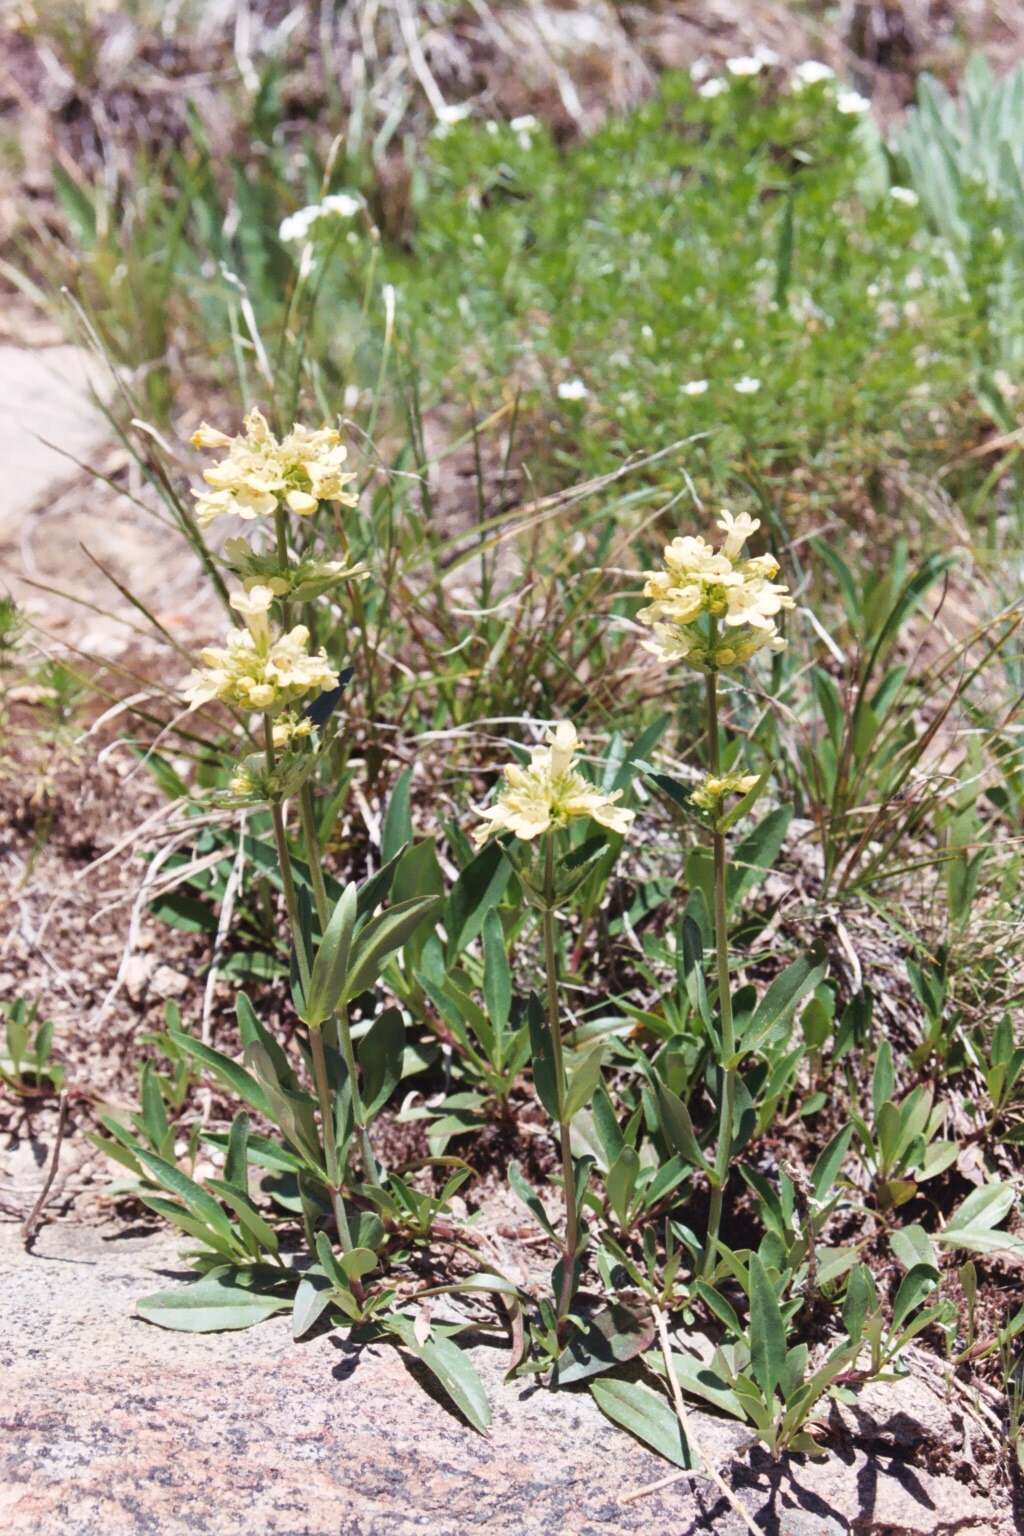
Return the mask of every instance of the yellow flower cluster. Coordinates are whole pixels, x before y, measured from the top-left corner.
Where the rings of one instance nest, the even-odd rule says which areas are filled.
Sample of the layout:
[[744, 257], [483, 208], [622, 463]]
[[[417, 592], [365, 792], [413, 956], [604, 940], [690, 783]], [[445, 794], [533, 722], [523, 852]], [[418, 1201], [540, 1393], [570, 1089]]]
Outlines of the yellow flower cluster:
[[690, 801], [701, 809], [713, 814], [717, 813], [722, 800], [732, 794], [746, 795], [758, 782], [757, 775], [728, 774], [721, 776], [708, 775], [690, 796]]
[[233, 594], [230, 605], [245, 616], [246, 630], [233, 630], [222, 647], [207, 647], [200, 654], [201, 666], [185, 681], [184, 692], [191, 709], [215, 699], [245, 710], [275, 711], [312, 692], [317, 694], [337, 686], [337, 675], [324, 650], [310, 654], [308, 629], [303, 624], [275, 636], [268, 613], [275, 596], [268, 586], [254, 586], [250, 591]]
[[313, 514], [322, 501], [332, 500], [355, 506], [357, 499], [344, 489], [356, 476], [342, 469], [348, 455], [337, 431], [327, 427], [315, 431], [297, 424], [280, 441], [274, 436], [261, 412], [255, 408], [244, 419], [244, 435], [233, 437], [203, 423], [192, 437], [194, 447], [227, 450], [226, 457], [205, 471], [203, 478], [213, 490], [196, 492], [196, 519], [204, 527], [221, 515], [234, 514], [247, 520], [271, 515], [282, 505], [300, 517]]
[[[785, 585], [773, 581], [780, 567], [772, 555], [741, 559], [744, 543], [761, 525], [744, 513], [735, 516], [723, 510], [717, 525], [726, 536], [717, 551], [701, 537], [679, 536], [664, 548], [664, 569], [647, 573], [643, 595], [653, 600], [637, 617], [654, 628], [654, 637], [645, 647], [665, 662], [685, 659], [704, 670], [741, 664], [762, 649], [781, 650], [785, 643], [775, 624], [778, 613], [795, 605]], [[705, 615], [715, 622], [711, 626], [699, 623]]]
[[510, 832], [519, 838], [528, 841], [575, 818], [591, 818], [612, 831], [628, 833], [635, 813], [614, 803], [620, 798], [621, 790], [606, 795], [585, 779], [575, 766], [577, 733], [571, 722], [561, 722], [546, 733], [543, 744], [533, 749], [527, 768], [516, 764], [505, 767], [503, 784], [495, 803], [479, 811], [487, 824], [474, 833], [474, 843], [479, 847], [494, 833]]

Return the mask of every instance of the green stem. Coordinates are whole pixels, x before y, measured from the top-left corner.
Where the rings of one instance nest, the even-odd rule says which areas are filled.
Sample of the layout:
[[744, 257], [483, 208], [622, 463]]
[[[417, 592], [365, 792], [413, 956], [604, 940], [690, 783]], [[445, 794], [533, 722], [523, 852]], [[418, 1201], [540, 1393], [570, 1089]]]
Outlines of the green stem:
[[[352, 1239], [338, 1183], [337, 1152], [328, 1073], [322, 1037], [319, 1029], [311, 1029], [310, 1034], [311, 1063], [321, 1116], [327, 1183], [340, 1240], [346, 1252], [352, 1248]], [[297, 894], [293, 876], [281, 802], [270, 801], [275, 842], [289, 920], [303, 992], [308, 994], [310, 978], [309, 967], [299, 914]], [[265, 753], [268, 771], [272, 773], [274, 768], [273, 728], [271, 715], [264, 716]]]
[[318, 1098], [322, 1125], [326, 1166], [332, 1207], [342, 1248], [346, 1253], [352, 1249], [353, 1242], [338, 1181], [340, 1173], [338, 1165], [337, 1150], [328, 1072], [321, 1028], [314, 1028], [309, 1031], [312, 1070]]
[[[365, 1113], [359, 1088], [358, 1071], [347, 1011], [342, 1008], [335, 1017], [338, 1035], [338, 1042], [350, 1081], [353, 1105], [353, 1118], [359, 1134], [366, 1176], [375, 1183], [380, 1182], [380, 1172], [370, 1144]], [[325, 929], [329, 920], [330, 910], [320, 859], [320, 848], [311, 786], [307, 781], [300, 790], [300, 813], [308, 867], [321, 930]]]
[[545, 856], [545, 905], [543, 911], [543, 933], [547, 990], [547, 1007], [559, 1126], [565, 1212], [565, 1235], [563, 1249], [563, 1274], [558, 1309], [559, 1320], [568, 1315], [573, 1296], [574, 1268], [578, 1245], [578, 1216], [569, 1122], [565, 1114], [566, 1084], [558, 994], [558, 965], [555, 930], [553, 832], [546, 835]]
[[336, 1015], [339, 1033], [339, 1042], [343, 1059], [348, 1073], [351, 1089], [354, 1125], [359, 1135], [366, 1179], [375, 1184], [381, 1183], [381, 1173], [370, 1142], [367, 1121], [359, 1084], [358, 1070], [347, 1012], [343, 1007]]
[[[307, 952], [300, 921], [298, 901], [287, 841], [282, 802], [271, 799], [270, 804], [275, 844], [285, 897], [286, 906], [300, 978], [304, 992], [308, 991], [310, 976]], [[264, 717], [264, 747], [268, 773], [273, 774], [275, 765], [272, 718], [268, 712]]]
[[[716, 1180], [711, 1192], [706, 1242], [702, 1260], [702, 1274], [710, 1274], [718, 1244], [724, 1192], [730, 1170], [738, 1070], [733, 1060], [736, 1053], [729, 966], [727, 895], [727, 853], [724, 833], [713, 833], [714, 885], [714, 918], [721, 1039], [722, 1094], [715, 1161]], [[706, 689], [709, 769], [712, 776], [720, 774], [718, 710], [718, 672], [712, 669], [706, 676]]]
[[300, 814], [307, 861], [317, 914], [322, 933], [327, 925], [331, 913], [320, 858], [320, 849], [312, 787], [308, 780], [302, 784], [299, 794]]

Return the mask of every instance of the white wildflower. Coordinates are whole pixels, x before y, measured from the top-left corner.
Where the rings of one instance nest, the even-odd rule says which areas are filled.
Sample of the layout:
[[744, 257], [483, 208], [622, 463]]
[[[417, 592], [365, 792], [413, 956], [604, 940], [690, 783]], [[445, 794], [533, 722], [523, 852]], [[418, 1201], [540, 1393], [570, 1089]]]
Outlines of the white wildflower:
[[757, 392], [761, 386], [761, 382], [759, 378], [746, 375], [736, 381], [733, 386], [735, 392], [745, 395], [751, 395]]
[[539, 120], [532, 114], [525, 114], [513, 118], [508, 125], [515, 135], [520, 147], [525, 150], [530, 148], [533, 134], [540, 128]]
[[559, 383], [557, 390], [557, 397], [564, 401], [579, 401], [588, 397], [589, 391], [583, 381], [578, 377]]
[[835, 78], [835, 73], [832, 68], [823, 62], [813, 59], [809, 59], [798, 64], [794, 72], [794, 88], [799, 89], [830, 81]]
[[700, 396], [707, 392], [709, 385], [708, 380], [704, 379], [697, 379], [689, 381], [682, 386], [682, 392], [689, 396]]
[[278, 231], [280, 240], [285, 243], [306, 242], [317, 223], [333, 218], [350, 219], [356, 215], [363, 206], [363, 199], [357, 195], [343, 192], [326, 195], [321, 203], [306, 206], [287, 216], [281, 223]]
[[836, 110], [846, 115], [863, 115], [871, 110], [871, 101], [854, 90], [847, 89], [839, 92], [836, 99]]
[[234, 594], [230, 603], [245, 617], [247, 629], [230, 631], [223, 646], [205, 647], [200, 654], [200, 665], [186, 680], [183, 690], [192, 710], [215, 698], [243, 710], [274, 711], [310, 693], [318, 694], [337, 685], [337, 675], [324, 650], [309, 653], [309, 629], [301, 625], [275, 637], [267, 614], [274, 594], [266, 587], [254, 587], [247, 593]]
[[362, 206], [362, 199], [358, 196], [347, 193], [337, 193], [326, 196], [321, 204], [322, 215], [331, 214], [347, 219], [354, 217], [360, 210]]

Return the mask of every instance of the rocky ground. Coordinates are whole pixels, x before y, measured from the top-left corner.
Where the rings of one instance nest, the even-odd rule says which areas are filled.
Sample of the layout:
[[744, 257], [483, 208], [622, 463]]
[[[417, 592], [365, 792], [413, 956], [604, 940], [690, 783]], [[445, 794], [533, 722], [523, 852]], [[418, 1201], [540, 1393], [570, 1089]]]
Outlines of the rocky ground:
[[[12, 1536], [136, 1536], [218, 1536], [411, 1536], [422, 1531], [434, 1536], [625, 1536], [633, 1532], [742, 1536], [745, 1524], [707, 1481], [685, 1480], [630, 1498], [666, 1475], [666, 1465], [610, 1426], [584, 1389], [553, 1394], [533, 1385], [503, 1385], [504, 1350], [484, 1343], [473, 1352], [496, 1411], [486, 1440], [458, 1420], [394, 1348], [351, 1349], [334, 1333], [292, 1343], [287, 1319], [274, 1319], [244, 1333], [196, 1336], [163, 1331], [132, 1316], [135, 1298], [184, 1278], [173, 1238], [123, 1227], [45, 1226], [29, 1255], [11, 1226], [0, 1228], [0, 1303], [4, 1309], [0, 1520]], [[1006, 1536], [1016, 1528], [1008, 1501], [978, 1495], [965, 1482], [972, 1421], [963, 1404], [913, 1376], [899, 1386], [866, 1395], [855, 1416], [835, 1426], [832, 1452], [823, 1462], [796, 1457], [776, 1466], [756, 1452], [750, 1466], [731, 1460], [746, 1434], [736, 1425], [694, 1413], [694, 1426], [708, 1458], [723, 1468], [758, 1528], [775, 1536], [953, 1533]]]

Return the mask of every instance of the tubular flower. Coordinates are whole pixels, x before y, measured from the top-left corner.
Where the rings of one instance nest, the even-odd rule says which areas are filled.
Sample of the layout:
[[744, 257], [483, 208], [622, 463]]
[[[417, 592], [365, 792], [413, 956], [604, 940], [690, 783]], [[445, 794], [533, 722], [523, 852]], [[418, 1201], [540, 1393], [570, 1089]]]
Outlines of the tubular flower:
[[479, 810], [487, 824], [474, 832], [474, 843], [479, 847], [494, 833], [510, 832], [520, 839], [528, 841], [575, 818], [591, 818], [610, 830], [627, 834], [636, 813], [615, 803], [621, 797], [621, 790], [606, 795], [584, 778], [575, 765], [577, 738], [575, 727], [570, 722], [561, 722], [545, 733], [543, 744], [532, 749], [528, 767], [513, 764], [505, 767], [502, 787], [494, 804]]
[[261, 412], [255, 408], [245, 418], [243, 436], [232, 437], [203, 423], [191, 439], [196, 448], [227, 449], [226, 457], [205, 471], [203, 478], [213, 490], [196, 492], [196, 518], [202, 528], [221, 515], [234, 514], [248, 520], [272, 515], [281, 505], [301, 517], [313, 514], [321, 501], [334, 500], [354, 507], [357, 499], [344, 489], [356, 476], [342, 469], [348, 454], [336, 430], [326, 427], [314, 431], [298, 424], [280, 441], [272, 434]]
[[722, 800], [732, 794], [746, 795], [758, 782], [757, 775], [728, 774], [720, 776], [707, 776], [690, 796], [691, 802], [701, 809], [713, 814], [717, 813]]
[[[795, 607], [786, 585], [774, 582], [780, 566], [771, 554], [744, 559], [740, 556], [747, 539], [761, 526], [757, 519], [723, 510], [717, 525], [725, 536], [718, 551], [700, 537], [679, 536], [664, 548], [664, 569], [647, 573], [643, 594], [653, 601], [636, 616], [654, 629], [654, 638], [644, 643], [647, 649], [664, 661], [687, 660], [702, 670], [709, 670], [740, 664], [762, 649], [781, 650], [785, 643], [775, 624], [781, 610]], [[699, 623], [705, 614], [715, 623], [709, 625]]]
[[257, 586], [246, 592], [232, 594], [231, 605], [245, 617], [247, 629], [231, 631], [224, 646], [206, 647], [200, 654], [200, 665], [185, 682], [184, 693], [192, 709], [214, 699], [247, 710], [275, 711], [310, 693], [320, 693], [337, 686], [337, 675], [324, 650], [309, 653], [309, 631], [303, 624], [275, 637], [268, 614], [275, 596], [269, 587]]

